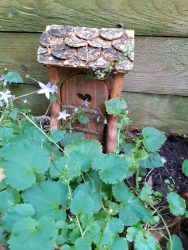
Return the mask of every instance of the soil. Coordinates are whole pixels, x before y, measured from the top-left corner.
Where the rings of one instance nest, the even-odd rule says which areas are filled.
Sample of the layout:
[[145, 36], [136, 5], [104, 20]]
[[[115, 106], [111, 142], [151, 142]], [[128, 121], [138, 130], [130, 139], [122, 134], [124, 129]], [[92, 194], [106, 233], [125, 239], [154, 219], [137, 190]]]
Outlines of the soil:
[[[170, 135], [172, 136], [169, 136], [166, 142], [160, 151], [160, 155], [165, 157], [166, 158], [166, 162], [163, 168], [155, 169], [151, 172], [152, 177], [153, 187], [156, 190], [160, 192], [164, 195], [166, 195], [169, 189], [173, 190], [180, 194], [185, 193], [183, 192], [188, 192], [188, 179], [182, 172], [182, 164], [185, 159], [188, 159], [188, 138], [180, 137], [181, 136], [176, 136]], [[167, 180], [169, 184], [165, 184], [165, 180]]]

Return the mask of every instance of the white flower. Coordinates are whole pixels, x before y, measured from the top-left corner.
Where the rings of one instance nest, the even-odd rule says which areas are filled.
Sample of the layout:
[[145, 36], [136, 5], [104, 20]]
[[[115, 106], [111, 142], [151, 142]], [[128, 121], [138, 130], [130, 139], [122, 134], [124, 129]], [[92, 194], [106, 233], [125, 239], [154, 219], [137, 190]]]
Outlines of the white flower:
[[56, 85], [52, 85], [50, 82], [45, 85], [44, 83], [40, 82], [39, 81], [39, 86], [42, 88], [36, 93], [41, 94], [45, 94], [46, 98], [49, 99], [50, 99], [50, 93], [51, 93], [53, 94], [58, 92], [58, 87]]
[[100, 116], [98, 116], [96, 121], [97, 121], [98, 124], [100, 121]]
[[9, 101], [14, 99], [14, 96], [10, 94], [12, 93], [8, 90], [4, 91], [6, 92], [0, 91], [0, 102], [3, 101], [4, 101], [7, 105]]
[[58, 118], [56, 119], [60, 120], [61, 119], [66, 120], [68, 116], [69, 118], [70, 116], [70, 114], [68, 114], [66, 108], [64, 111], [60, 112]]
[[108, 124], [107, 119], [104, 119], [104, 124]]
[[85, 100], [83, 100], [82, 103], [84, 108], [88, 108], [90, 103], [87, 99]]
[[28, 102], [27, 98], [26, 100], [25, 98], [23, 101], [24, 104], [27, 104]]
[[0, 180], [1, 182], [4, 178], [5, 180], [5, 174], [4, 176], [3, 170], [4, 169], [0, 168]]
[[74, 108], [74, 112], [78, 112], [80, 110], [77, 108], [78, 107]]
[[52, 91], [52, 94], [57, 93], [58, 93], [58, 87], [56, 85], [52, 85], [52, 89], [51, 87]]
[[9, 82], [10, 83], [5, 77], [6, 76], [2, 75], [0, 77], [0, 81], [3, 81], [4, 84], [2, 85], [6, 86]]

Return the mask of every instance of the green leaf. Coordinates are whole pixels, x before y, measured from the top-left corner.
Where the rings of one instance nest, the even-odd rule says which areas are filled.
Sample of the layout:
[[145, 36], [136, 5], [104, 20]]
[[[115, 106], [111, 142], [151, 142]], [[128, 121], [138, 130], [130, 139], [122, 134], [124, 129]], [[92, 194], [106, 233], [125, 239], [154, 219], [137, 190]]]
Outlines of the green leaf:
[[13, 134], [13, 130], [10, 128], [2, 127], [4, 128], [0, 128], [0, 146], [2, 146], [9, 142], [10, 139], [14, 136]]
[[17, 222], [18, 222], [23, 218], [28, 217], [32, 217], [35, 213], [34, 209], [31, 204], [17, 204], [8, 210], [3, 217], [3, 221], [2, 219], [4, 229], [9, 232], [11, 232], [12, 229], [14, 224]]
[[140, 198], [141, 200], [149, 203], [153, 203], [151, 195], [153, 194], [152, 188], [151, 187], [148, 183], [144, 183], [144, 187], [142, 189], [140, 193]]
[[118, 116], [124, 115], [126, 111], [127, 107], [127, 105], [124, 99], [120, 98], [113, 98], [105, 102], [106, 108], [107, 113], [111, 115]]
[[101, 226], [99, 221], [94, 220], [93, 215], [91, 214], [82, 214], [80, 217], [80, 218], [82, 225], [84, 228], [85, 230], [87, 227], [86, 233], [85, 231], [84, 237], [88, 242], [98, 244], [100, 240], [101, 236]]
[[182, 167], [182, 171], [188, 178], [188, 159], [186, 160], [184, 160]]
[[12, 121], [16, 121], [18, 113], [17, 111], [13, 111], [11, 112], [10, 113], [10, 117], [14, 120]]
[[34, 250], [38, 249], [43, 250], [50, 250], [55, 249], [55, 244], [57, 236], [57, 231], [55, 223], [52, 218], [44, 217], [37, 221], [31, 218], [25, 218], [16, 223], [13, 228], [10, 238], [9, 242], [10, 248], [12, 250]]
[[116, 244], [114, 241], [115, 238], [117, 237], [118, 233], [122, 233], [124, 229], [124, 225], [120, 219], [118, 218], [112, 218], [106, 225], [100, 243], [100, 248], [111, 245], [114, 243], [114, 247]]
[[186, 203], [184, 199], [178, 194], [174, 192], [172, 192], [167, 194], [167, 200], [169, 204], [169, 208], [171, 213], [176, 216], [179, 216], [184, 215], [184, 214], [186, 210]]
[[53, 141], [57, 143], [58, 142], [59, 142], [64, 138], [65, 132], [61, 130], [57, 129], [52, 129], [50, 132], [49, 136]]
[[6, 80], [7, 80], [11, 83], [23, 83], [23, 80], [21, 76], [16, 72], [8, 72], [5, 76]]
[[0, 181], [0, 191], [4, 190], [7, 186], [6, 183], [5, 179], [4, 179]]
[[90, 164], [86, 156], [78, 152], [73, 152], [70, 156], [64, 157], [60, 157], [54, 164], [50, 170], [50, 174], [52, 178], [60, 178], [65, 184], [69, 182], [75, 178], [80, 176], [83, 170], [83, 172], [84, 172], [88, 170], [90, 166]]
[[16, 141], [18, 143], [8, 144], [1, 150], [1, 154], [2, 158], [1, 164], [4, 170], [4, 173], [6, 177], [6, 182], [15, 189], [19, 191], [24, 190], [32, 186], [36, 181], [36, 174], [40, 174], [45, 172], [49, 168], [50, 164], [50, 160], [48, 151], [44, 148], [37, 144], [33, 143], [24, 143], [21, 141]]
[[64, 246], [60, 249], [63, 250], [75, 250], [74, 247], [68, 246], [70, 245], [64, 244], [66, 245], [62, 245]]
[[150, 169], [162, 167], [166, 161], [164, 157], [162, 157], [156, 152], [152, 153], [149, 153], [147, 158], [140, 161], [140, 167], [143, 168], [148, 168]]
[[140, 230], [136, 235], [134, 244], [135, 250], [161, 250], [160, 246], [158, 244], [157, 240], [151, 233], [147, 231], [148, 232], [144, 232], [143, 230]]
[[42, 132], [40, 131], [29, 122], [26, 122], [26, 123], [22, 125], [22, 134], [18, 136], [22, 137], [21, 138], [21, 139], [26, 141], [27, 142], [38, 143], [40, 145], [45, 142], [47, 138], [46, 138], [44, 134], [40, 133]]
[[79, 114], [78, 120], [80, 124], [87, 124], [89, 121], [88, 117], [86, 115], [82, 114], [80, 116]]
[[[76, 215], [81, 214], [93, 213], [92, 212], [94, 204], [93, 199], [87, 194], [83, 194], [85, 193], [81, 191], [77, 193], [74, 197], [71, 203], [70, 208], [72, 213]], [[87, 207], [86, 205], [87, 203]]]
[[91, 247], [89, 243], [88, 245], [88, 241], [87, 243], [86, 239], [82, 238], [80, 238], [76, 240], [75, 243], [75, 248], [73, 249], [78, 250], [91, 250]]
[[185, 218], [188, 219], [188, 210], [186, 210], [185, 214]]
[[137, 150], [135, 153], [135, 155], [134, 155], [137, 160], [143, 160], [147, 158], [148, 156], [148, 152], [147, 154], [146, 150], [142, 149], [141, 150]]
[[[98, 212], [101, 208], [102, 206], [102, 202], [99, 191], [97, 189], [95, 186], [88, 182], [82, 184], [80, 184], [76, 189], [74, 192], [74, 197], [72, 201], [70, 206], [71, 210], [71, 212], [75, 214], [75, 215], [80, 214], [85, 214], [94, 213]], [[87, 206], [85, 205], [86, 203], [87, 205]]]
[[171, 239], [172, 237], [172, 247], [171, 249], [170, 241], [168, 241], [167, 246], [167, 250], [184, 250], [184, 247], [183, 247], [181, 239], [176, 235], [172, 235]]
[[122, 221], [118, 218], [112, 218], [107, 224], [107, 225], [110, 229], [112, 232], [116, 234], [117, 233], [122, 233], [124, 229], [124, 225]]
[[125, 143], [123, 146], [123, 152], [127, 155], [133, 155], [133, 153], [135, 149], [135, 144], [131, 143]]
[[64, 151], [66, 155], [69, 155], [73, 153], [73, 152], [77, 152], [81, 153], [86, 156], [89, 160], [92, 160], [93, 158], [101, 153], [102, 153], [102, 145], [96, 140], [80, 140], [76, 142], [74, 142], [74, 144], [69, 145], [65, 147]]
[[135, 240], [135, 238], [138, 232], [142, 229], [139, 223], [138, 225], [136, 225], [133, 227], [129, 227], [127, 230], [126, 239], [130, 242], [136, 241]]
[[117, 184], [113, 186], [113, 194], [117, 201], [121, 202], [120, 214], [119, 218], [121, 219], [125, 226], [132, 226], [136, 224], [140, 221], [153, 223], [154, 221], [151, 211], [145, 207], [142, 203], [130, 190], [123, 182]]
[[36, 212], [36, 218], [38, 219], [44, 216], [52, 217], [56, 220], [65, 220], [66, 218], [66, 214], [65, 212], [67, 204], [67, 193], [68, 195], [67, 187], [63, 184], [59, 182], [45, 181], [47, 182], [42, 182], [35, 185], [23, 193], [23, 198], [25, 202], [30, 202], [34, 208]]
[[114, 184], [130, 177], [132, 174], [129, 170], [129, 166], [128, 161], [124, 158], [120, 156], [111, 154], [100, 154], [99, 156], [95, 157], [92, 161], [91, 165], [93, 169], [99, 171], [99, 175], [100, 177], [105, 183]]
[[59, 231], [59, 228], [61, 233], [62, 234], [58, 235], [58, 237], [56, 241], [57, 244], [59, 245], [66, 244], [64, 243], [68, 242], [68, 224], [65, 222], [61, 220], [59, 220], [56, 222], [56, 226]]
[[8, 189], [8, 190], [1, 191], [0, 194], [0, 212], [4, 214], [7, 211], [14, 205], [16, 205], [20, 200], [20, 196], [18, 192], [12, 189]]
[[74, 141], [82, 140], [86, 137], [84, 137], [84, 133], [78, 132], [70, 132], [72, 133], [67, 133], [65, 134], [63, 139], [62, 140], [60, 144], [65, 147], [66, 146], [74, 143]]
[[149, 127], [147, 127], [142, 130], [143, 141], [142, 141], [146, 149], [150, 152], [154, 152], [158, 150], [159, 150], [166, 140], [166, 136], [162, 132], [155, 128]]
[[52, 103], [56, 101], [57, 99], [57, 94], [51, 94], [50, 97], [50, 103]]
[[111, 248], [109, 249], [112, 250], [128, 250], [129, 249], [127, 241], [125, 238], [116, 238], [113, 243]]

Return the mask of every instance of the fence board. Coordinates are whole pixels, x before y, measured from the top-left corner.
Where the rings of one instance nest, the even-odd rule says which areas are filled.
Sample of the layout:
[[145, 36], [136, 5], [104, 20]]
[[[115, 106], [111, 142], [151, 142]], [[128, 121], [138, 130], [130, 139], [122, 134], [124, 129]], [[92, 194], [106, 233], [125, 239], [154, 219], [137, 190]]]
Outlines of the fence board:
[[135, 29], [138, 35], [176, 36], [188, 37], [188, 31], [187, 27], [188, 17], [188, 0], [127, 0], [86, 0], [80, 0], [79, 2], [76, 0], [44, 0], [40, 1], [36, 0], [29, 1], [19, 0], [20, 1], [14, 0], [10, 1], [4, 0], [0, 0], [0, 31], [10, 31], [39, 32], [43, 30], [46, 25], [54, 23], [63, 24], [81, 25], [101, 27], [104, 26], [109, 27], [113, 27], [119, 23], [123, 24], [129, 28]]
[[[136, 44], [135, 65], [133, 70], [127, 75], [125, 80], [124, 91], [135, 92], [177, 95], [188, 96], [188, 40], [181, 38], [165, 38], [143, 37], [136, 37]], [[37, 62], [36, 56], [39, 38], [39, 34], [19, 33], [0, 33], [0, 69], [6, 68], [13, 70], [20, 71], [22, 75], [29, 74], [41, 81], [47, 81], [47, 73], [46, 68], [38, 63]], [[32, 82], [27, 80], [30, 84]]]
[[144, 126], [153, 126], [169, 133], [175, 133], [184, 134], [188, 135], [188, 97], [173, 96], [165, 95], [159, 95], [136, 93], [130, 93], [124, 92], [123, 95], [128, 104], [129, 115], [135, 125], [143, 127]]

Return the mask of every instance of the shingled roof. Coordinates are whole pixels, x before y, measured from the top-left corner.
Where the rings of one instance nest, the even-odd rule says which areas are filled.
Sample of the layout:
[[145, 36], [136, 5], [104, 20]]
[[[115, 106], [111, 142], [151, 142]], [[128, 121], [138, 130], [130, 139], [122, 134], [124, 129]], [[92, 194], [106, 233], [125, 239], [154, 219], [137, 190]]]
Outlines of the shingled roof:
[[94, 68], [103, 69], [109, 66], [110, 64], [114, 66], [114, 71], [125, 73], [133, 68], [134, 54], [134, 30], [126, 30], [122, 28], [100, 28], [102, 29], [83, 27], [75, 27], [67, 25], [64, 26], [60, 25], [52, 25], [46, 27], [46, 31], [41, 34], [40, 41], [40, 46], [38, 50], [38, 62], [42, 63], [46, 65], [54, 65], [63, 67], [86, 68]]

